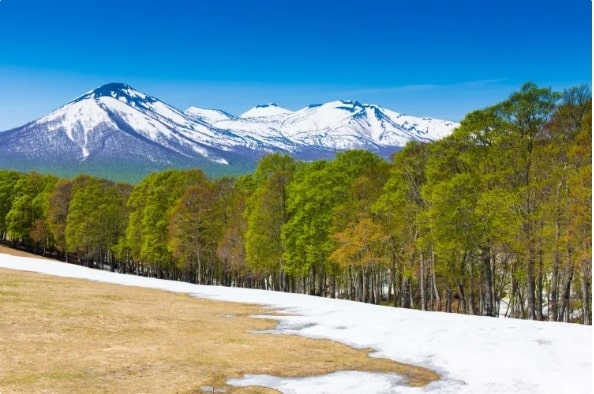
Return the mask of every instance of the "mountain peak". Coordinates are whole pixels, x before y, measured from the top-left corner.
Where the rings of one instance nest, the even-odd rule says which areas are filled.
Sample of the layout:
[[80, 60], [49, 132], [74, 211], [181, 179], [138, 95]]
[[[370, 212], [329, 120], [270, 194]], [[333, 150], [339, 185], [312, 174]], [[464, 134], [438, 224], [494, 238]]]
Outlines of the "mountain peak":
[[374, 108], [372, 109], [383, 108], [380, 106], [375, 104], [363, 103], [360, 102], [356, 100], [338, 100], [331, 102], [330, 102], [326, 104], [331, 105], [337, 107], [342, 107], [343, 109], [347, 107], [351, 109]]
[[132, 87], [124, 83], [115, 82], [111, 82], [98, 87], [91, 91], [86, 94], [91, 95], [94, 97], [100, 97], [125, 95], [136, 91]]
[[293, 113], [293, 111], [273, 103], [266, 104], [258, 105], [254, 107], [240, 115], [240, 118], [248, 118], [261, 117], [278, 116], [287, 115]]
[[[335, 109], [343, 111], [346, 111], [350, 113], [357, 113], [365, 109], [365, 108], [374, 107], [367, 104], [362, 104], [355, 100], [334, 100], [336, 101], [327, 102], [321, 106], [328, 109]], [[310, 108], [315, 108], [315, 106], [310, 106]]]
[[363, 105], [359, 102], [355, 100], [340, 100], [341, 103], [345, 105], [351, 105], [355, 107], [362, 107], [365, 105]]
[[74, 101], [79, 101], [90, 98], [95, 99], [103, 97], [111, 97], [126, 102], [143, 102], [147, 101], [152, 103], [155, 99], [140, 92], [125, 83], [112, 82], [103, 85], [87, 93], [80, 97]]
[[108, 82], [110, 83], [106, 83], [94, 90], [105, 89], [129, 89], [132, 87], [131, 86], [125, 83], [121, 82]]

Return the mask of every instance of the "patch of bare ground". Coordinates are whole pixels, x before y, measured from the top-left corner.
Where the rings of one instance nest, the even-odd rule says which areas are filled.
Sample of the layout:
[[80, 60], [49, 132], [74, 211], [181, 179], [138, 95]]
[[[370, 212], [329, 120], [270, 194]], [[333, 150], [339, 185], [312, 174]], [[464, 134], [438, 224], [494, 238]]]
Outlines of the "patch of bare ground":
[[0, 254], [6, 254], [15, 256], [26, 257], [39, 258], [43, 258], [43, 257], [23, 251], [5, 246], [5, 245], [0, 244]]
[[332, 341], [308, 339], [297, 336], [249, 333], [258, 330], [272, 329], [277, 323], [272, 320], [256, 319], [249, 316], [271, 313], [258, 306], [198, 299], [190, 296], [149, 289], [115, 285], [0, 269], [0, 393], [51, 393], [180, 392], [272, 393], [277, 391], [259, 387], [242, 388], [227, 386], [227, 379], [248, 374], [267, 374], [284, 377], [300, 377], [318, 375], [344, 370], [393, 372], [406, 376], [410, 386], [422, 386], [440, 378], [428, 369], [367, 356], [370, 350], [357, 350]]

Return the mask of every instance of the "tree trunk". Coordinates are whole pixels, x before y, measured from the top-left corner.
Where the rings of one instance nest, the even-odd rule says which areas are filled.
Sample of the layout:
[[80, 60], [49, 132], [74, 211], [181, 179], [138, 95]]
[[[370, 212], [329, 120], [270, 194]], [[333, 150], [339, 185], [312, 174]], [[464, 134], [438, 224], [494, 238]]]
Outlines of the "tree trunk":
[[527, 304], [527, 319], [532, 320], [536, 320], [536, 279], [534, 270], [535, 266], [534, 256], [534, 252], [531, 244], [530, 248], [529, 255], [526, 262], [526, 270], [527, 292], [526, 296]]
[[592, 270], [591, 269], [591, 260], [583, 260], [581, 266], [581, 287], [582, 309], [582, 324], [592, 325], [591, 300], [592, 296], [591, 291]]
[[459, 300], [459, 305], [458, 310], [462, 309], [463, 313], [468, 313], [467, 308], [467, 304], [466, 296], [462, 282], [458, 282]]
[[573, 267], [570, 266], [567, 273], [565, 280], [564, 289], [562, 299], [562, 311], [561, 313], [563, 322], [570, 322], [570, 314], [571, 312], [570, 308], [571, 288], [571, 284], [573, 277]]
[[411, 307], [410, 296], [410, 280], [405, 277], [402, 278], [402, 283], [400, 295], [400, 306], [404, 308], [409, 308]]
[[549, 301], [550, 305], [551, 320], [555, 321], [559, 321], [559, 311], [558, 301], [559, 297], [558, 293], [559, 289], [559, 280], [560, 260], [561, 260], [559, 248], [560, 232], [560, 225], [558, 219], [555, 224], [555, 236], [554, 234], [555, 249], [553, 257], [553, 264], [551, 276], [551, 284], [550, 297]]
[[426, 306], [425, 277], [424, 256], [424, 254], [421, 250], [420, 255], [420, 274], [419, 283], [421, 302], [421, 309], [422, 311], [426, 311]]
[[467, 309], [466, 313], [472, 315], [477, 314], [476, 297], [476, 293], [475, 289], [476, 287], [474, 275], [473, 262], [473, 258], [468, 258], [469, 284], [469, 292], [467, 292], [467, 297], [468, 297], [466, 301]]
[[392, 269], [391, 276], [393, 291], [393, 304], [394, 306], [398, 306], [399, 297], [398, 296], [397, 288], [397, 284], [400, 283], [399, 276], [396, 271], [396, 260], [394, 256], [392, 259]]
[[492, 257], [490, 248], [482, 248], [481, 255], [481, 276], [484, 311], [484, 315], [493, 317], [495, 316], [494, 299], [494, 290], [492, 270]]
[[536, 309], [535, 311], [536, 319], [540, 321], [544, 320], [543, 311], [544, 304], [543, 297], [543, 281], [544, 283], [543, 274], [543, 254], [541, 249], [538, 254], [538, 271], [536, 277], [536, 295], [535, 293], [536, 301]]
[[432, 286], [434, 293], [436, 306], [433, 306], [433, 310], [441, 311], [441, 302], [440, 295], [438, 290], [437, 285], [435, 270], [435, 254], [432, 248], [431, 253], [431, 266], [430, 268], [431, 272]]

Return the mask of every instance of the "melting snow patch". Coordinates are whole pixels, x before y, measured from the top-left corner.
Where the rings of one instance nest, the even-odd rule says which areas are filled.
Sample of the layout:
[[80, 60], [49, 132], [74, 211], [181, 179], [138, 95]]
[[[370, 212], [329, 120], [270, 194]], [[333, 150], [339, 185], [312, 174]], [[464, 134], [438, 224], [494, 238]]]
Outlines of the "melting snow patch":
[[246, 375], [242, 378], [228, 380], [227, 383], [234, 386], [244, 387], [249, 386], [262, 386], [278, 390], [286, 394], [337, 393], [386, 393], [405, 392], [406, 388], [406, 383], [404, 378], [396, 374], [389, 374], [354, 371], [340, 371], [333, 373], [312, 377], [286, 378], [267, 375]]

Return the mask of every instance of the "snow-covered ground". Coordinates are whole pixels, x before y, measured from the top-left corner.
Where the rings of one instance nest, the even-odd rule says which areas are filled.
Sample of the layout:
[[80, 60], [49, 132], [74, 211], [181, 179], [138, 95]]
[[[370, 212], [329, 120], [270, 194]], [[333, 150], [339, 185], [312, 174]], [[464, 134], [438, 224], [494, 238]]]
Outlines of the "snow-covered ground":
[[54, 261], [10, 256], [0, 254], [0, 267], [126, 285], [161, 289], [192, 294], [197, 297], [264, 305], [290, 313], [290, 316], [274, 316], [279, 322], [277, 332], [338, 341], [359, 348], [372, 348], [377, 351], [372, 355], [426, 367], [439, 373], [443, 379], [422, 388], [411, 388], [404, 385], [401, 377], [391, 374], [373, 374], [354, 371], [339, 372], [323, 376], [295, 379], [279, 378], [271, 376], [250, 376], [229, 382], [238, 385], [257, 384], [275, 388], [285, 393], [415, 393], [423, 392], [440, 393], [592, 393], [592, 327], [570, 324], [481, 317], [420, 311], [378, 306], [341, 300], [256, 290], [195, 285], [100, 271]]

